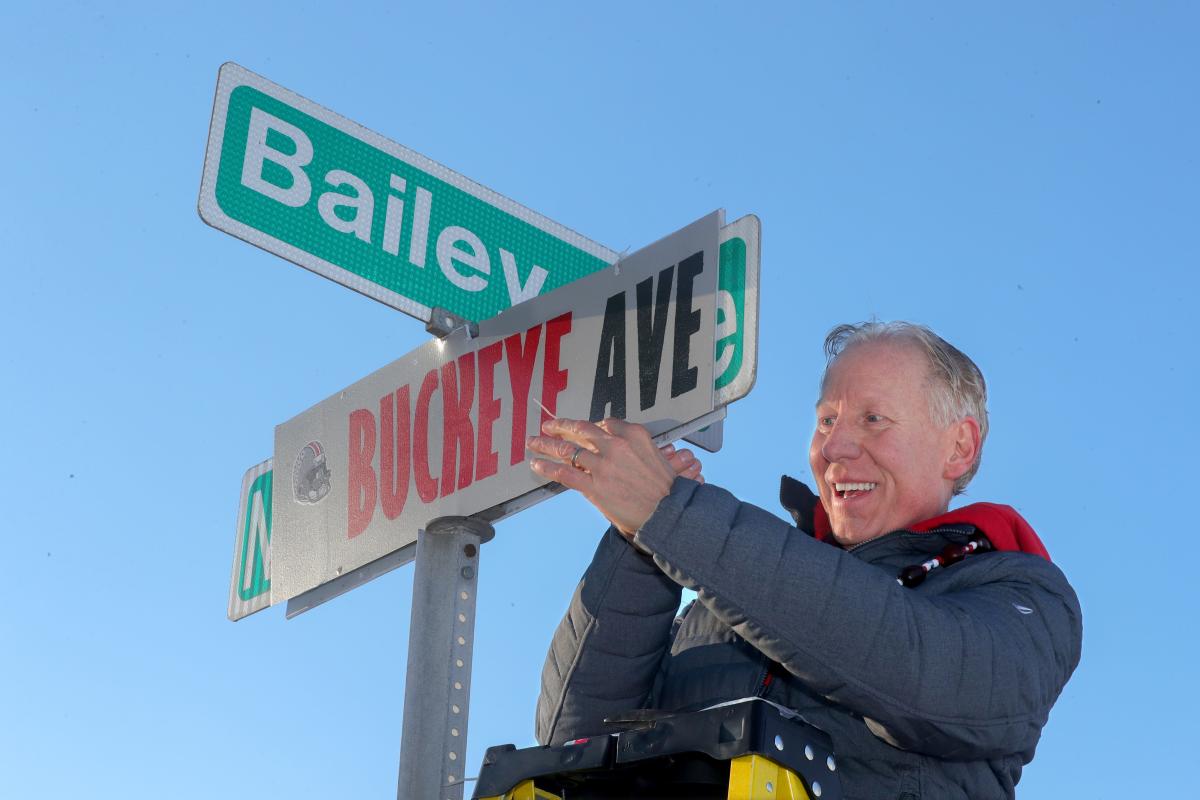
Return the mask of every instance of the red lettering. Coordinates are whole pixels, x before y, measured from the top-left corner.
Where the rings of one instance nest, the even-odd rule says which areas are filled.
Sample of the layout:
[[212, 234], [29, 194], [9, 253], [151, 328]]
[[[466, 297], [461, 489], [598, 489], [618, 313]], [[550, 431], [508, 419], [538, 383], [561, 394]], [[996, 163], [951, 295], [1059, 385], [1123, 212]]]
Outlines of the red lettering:
[[499, 399], [494, 396], [494, 370], [503, 355], [503, 343], [498, 341], [478, 351], [479, 401], [475, 480], [481, 480], [497, 473], [498, 465], [498, 454], [493, 450], [492, 429], [500, 414], [501, 406]]
[[471, 484], [474, 464], [474, 432], [470, 416], [475, 392], [475, 353], [468, 352], [457, 359], [457, 378], [454, 361], [442, 365], [443, 432], [441, 488], [443, 498], [455, 491], [454, 477], [456, 461], [460, 464], [457, 487], [460, 491]]
[[509, 335], [504, 341], [513, 400], [511, 435], [511, 464], [516, 465], [524, 459], [528, 412], [528, 398], [541, 331], [540, 324], [526, 331], [523, 347], [520, 334]]
[[559, 362], [561, 338], [571, 332], [572, 318], [571, 311], [547, 321], [546, 343], [543, 366], [542, 397], [541, 402], [544, 409], [540, 418], [543, 423], [556, 413], [557, 396], [568, 386], [568, 370], [559, 368]]
[[405, 385], [396, 392], [388, 394], [380, 400], [380, 432], [382, 448], [380, 452], [380, 503], [387, 519], [394, 520], [401, 514], [407, 498], [410, 478], [410, 387]]
[[432, 394], [438, 387], [438, 372], [435, 368], [430, 370], [424, 378], [418, 393], [414, 418], [412, 447], [413, 455], [413, 476], [420, 499], [424, 503], [429, 503], [436, 499], [438, 491], [438, 481], [430, 474], [428, 453], [429, 407]]
[[376, 501], [376, 477], [372, 464], [375, 447], [376, 424], [374, 417], [368, 409], [359, 409], [351, 412], [349, 419], [349, 448], [347, 536], [351, 539], [364, 531], [372, 519]]

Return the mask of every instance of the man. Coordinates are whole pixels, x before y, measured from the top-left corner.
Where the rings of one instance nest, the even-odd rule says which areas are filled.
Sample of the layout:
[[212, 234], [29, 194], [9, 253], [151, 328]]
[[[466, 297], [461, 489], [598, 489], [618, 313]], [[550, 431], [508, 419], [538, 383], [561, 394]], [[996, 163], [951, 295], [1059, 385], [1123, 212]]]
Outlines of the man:
[[[605, 731], [604, 719], [638, 707], [685, 711], [748, 696], [761, 696], [797, 711], [832, 737], [846, 798], [1008, 798], [1032, 756], [1049, 711], [1080, 658], [1081, 614], [1076, 596], [1029, 526], [1010, 507], [979, 503], [946, 513], [952, 496], [962, 491], [977, 469], [988, 426], [984, 378], [971, 360], [926, 328], [905, 322], [838, 326], [825, 341], [828, 357], [809, 456], [820, 498], [786, 477], [781, 494], [796, 528], [700, 479], [700, 465], [688, 451], [658, 450], [643, 427], [619, 421], [550, 420], [529, 443], [534, 472], [580, 491], [612, 522], [555, 635], [543, 674], [537, 713], [538, 740], [550, 744]], [[673, 626], [682, 586], [697, 590], [699, 601]]]

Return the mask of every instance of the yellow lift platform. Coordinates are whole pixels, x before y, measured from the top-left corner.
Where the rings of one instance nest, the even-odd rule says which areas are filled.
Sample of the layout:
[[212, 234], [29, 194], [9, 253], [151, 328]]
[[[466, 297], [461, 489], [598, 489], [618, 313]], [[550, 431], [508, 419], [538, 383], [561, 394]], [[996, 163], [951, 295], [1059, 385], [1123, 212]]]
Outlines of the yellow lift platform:
[[630, 718], [609, 722], [625, 729], [615, 733], [581, 739], [558, 746], [517, 749], [511, 744], [488, 748], [472, 800], [750, 800], [840, 800], [842, 793], [829, 737], [790, 712], [760, 698], [751, 698], [691, 713], [670, 715], [653, 712], [635, 712]]

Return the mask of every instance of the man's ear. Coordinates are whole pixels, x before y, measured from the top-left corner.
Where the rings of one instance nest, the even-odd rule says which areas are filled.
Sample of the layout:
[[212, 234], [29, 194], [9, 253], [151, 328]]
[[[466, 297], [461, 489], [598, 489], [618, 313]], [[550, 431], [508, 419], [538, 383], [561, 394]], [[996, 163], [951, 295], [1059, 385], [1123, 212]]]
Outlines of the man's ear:
[[967, 417], [949, 427], [948, 436], [952, 437], [953, 447], [946, 461], [943, 476], [946, 480], [955, 481], [970, 470], [976, 461], [981, 447], [980, 427], [978, 421], [972, 417]]

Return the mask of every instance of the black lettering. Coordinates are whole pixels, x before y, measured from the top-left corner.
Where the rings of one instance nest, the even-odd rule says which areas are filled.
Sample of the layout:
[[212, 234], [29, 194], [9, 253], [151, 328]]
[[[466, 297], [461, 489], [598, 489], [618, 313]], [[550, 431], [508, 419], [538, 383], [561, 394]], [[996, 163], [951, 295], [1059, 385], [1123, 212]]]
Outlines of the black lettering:
[[[620, 292], [608, 298], [604, 315], [594, 381], [593, 395], [589, 419], [596, 422], [608, 416], [624, 419], [626, 415], [625, 326], [625, 292]], [[612, 409], [606, 414], [606, 406]]]
[[700, 330], [701, 319], [700, 311], [692, 306], [692, 293], [693, 281], [703, 270], [703, 251], [699, 251], [680, 262], [676, 299], [671, 396], [674, 398], [695, 388], [698, 380], [698, 367], [689, 366], [690, 354], [690, 337]]
[[674, 265], [660, 272], [657, 292], [652, 304], [653, 276], [638, 283], [636, 287], [640, 404], [641, 410], [646, 410], [655, 404], [674, 272]]

